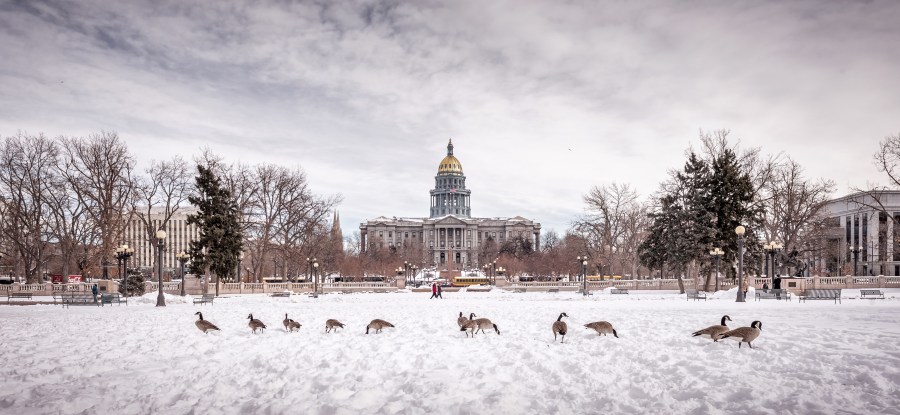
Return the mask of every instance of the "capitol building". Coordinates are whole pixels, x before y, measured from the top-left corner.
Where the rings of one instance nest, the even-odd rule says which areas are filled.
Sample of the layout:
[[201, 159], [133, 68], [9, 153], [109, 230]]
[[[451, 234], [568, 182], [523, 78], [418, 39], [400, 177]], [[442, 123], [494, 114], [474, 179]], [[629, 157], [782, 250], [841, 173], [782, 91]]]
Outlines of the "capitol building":
[[456, 269], [479, 267], [479, 254], [485, 246], [501, 247], [510, 240], [526, 241], [535, 249], [540, 246], [540, 223], [518, 216], [513, 217], [477, 218], [471, 216], [472, 209], [470, 201], [471, 191], [466, 188], [466, 180], [461, 163], [454, 155], [454, 147], [451, 139], [447, 147], [447, 154], [438, 165], [434, 189], [430, 190], [430, 215], [426, 218], [378, 217], [360, 225], [361, 251], [388, 249], [411, 254], [406, 255], [414, 264], [421, 257], [422, 265]]

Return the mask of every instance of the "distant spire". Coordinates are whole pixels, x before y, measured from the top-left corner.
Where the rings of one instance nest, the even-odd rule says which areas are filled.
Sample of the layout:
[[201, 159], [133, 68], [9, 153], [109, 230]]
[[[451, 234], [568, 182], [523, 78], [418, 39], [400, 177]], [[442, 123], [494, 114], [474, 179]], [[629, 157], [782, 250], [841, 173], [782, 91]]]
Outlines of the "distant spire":
[[341, 231], [340, 220], [338, 211], [335, 210], [333, 219], [332, 234], [341, 235], [342, 233]]
[[447, 148], [448, 150], [447, 154], [448, 156], [452, 156], [453, 154], [453, 150], [452, 137], [449, 141]]

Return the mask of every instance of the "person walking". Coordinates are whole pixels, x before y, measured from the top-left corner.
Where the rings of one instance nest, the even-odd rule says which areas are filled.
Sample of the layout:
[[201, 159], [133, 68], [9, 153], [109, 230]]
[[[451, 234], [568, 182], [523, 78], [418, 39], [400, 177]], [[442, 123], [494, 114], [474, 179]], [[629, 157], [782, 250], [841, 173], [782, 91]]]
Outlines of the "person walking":
[[443, 299], [442, 296], [442, 285], [438, 284], [440, 285], [437, 285], [437, 296], [438, 298]]
[[98, 286], [95, 282], [95, 285], [94, 283], [91, 290], [92, 294], [94, 303], [98, 302], [97, 301], [98, 291]]
[[438, 290], [437, 285], [438, 284], [434, 283], [432, 285], [432, 295], [429, 299], [433, 299], [437, 297]]
[[746, 296], [748, 291], [749, 285], [748, 278], [746, 278], [742, 281], [742, 285], [741, 290], [743, 291], [745, 298]]

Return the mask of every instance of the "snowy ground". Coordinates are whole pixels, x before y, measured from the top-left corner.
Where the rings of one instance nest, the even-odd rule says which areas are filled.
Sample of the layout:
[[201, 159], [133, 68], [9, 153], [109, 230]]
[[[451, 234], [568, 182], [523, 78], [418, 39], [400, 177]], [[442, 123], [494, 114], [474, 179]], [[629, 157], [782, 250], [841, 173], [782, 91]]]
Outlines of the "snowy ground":
[[[700, 413], [900, 413], [900, 300], [845, 299], [841, 305], [822, 300], [803, 304], [770, 300], [737, 304], [726, 297], [696, 302], [675, 294], [637, 293], [613, 296], [601, 293], [586, 299], [574, 293], [444, 293], [445, 300], [428, 300], [430, 293], [327, 295], [316, 300], [303, 296], [284, 298], [249, 296], [217, 299], [215, 305], [172, 304], [161, 310], [150, 304], [97, 307], [20, 306], [0, 307], [0, 346], [5, 360], [0, 371], [0, 413], [28, 414], [249, 413], [389, 414], [474, 413]], [[763, 321], [763, 330], [753, 349], [691, 337], [693, 331], [718, 323], [723, 313], [733, 317], [732, 327], [745, 326], [755, 319]], [[456, 328], [459, 311], [491, 318], [502, 331], [468, 339]], [[560, 312], [568, 313], [571, 333], [564, 344], [554, 343], [550, 327]], [[612, 322], [621, 338], [599, 337], [581, 326], [600, 319]], [[206, 336], [194, 327], [197, 309], [223, 330]], [[364, 335], [366, 323], [380, 317], [398, 326], [377, 335]], [[263, 335], [251, 335], [246, 318], [249, 312], [270, 326]], [[285, 311], [304, 325], [300, 333], [286, 333], [281, 324]], [[323, 333], [326, 318], [339, 319], [348, 326], [336, 334]]]

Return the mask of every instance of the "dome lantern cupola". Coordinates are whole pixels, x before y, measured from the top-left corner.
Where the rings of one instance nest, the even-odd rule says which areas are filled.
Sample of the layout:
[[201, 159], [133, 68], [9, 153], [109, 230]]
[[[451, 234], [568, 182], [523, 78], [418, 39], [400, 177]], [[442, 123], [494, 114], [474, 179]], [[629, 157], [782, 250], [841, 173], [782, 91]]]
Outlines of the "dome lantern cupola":
[[451, 139], [447, 146], [447, 155], [441, 160], [435, 180], [435, 188], [431, 190], [431, 207], [430, 218], [448, 215], [453, 215], [463, 217], [470, 217], [471, 209], [469, 202], [470, 192], [465, 185], [465, 176], [460, 162], [453, 154], [454, 147]]
[[438, 174], [463, 174], [462, 166], [460, 162], [453, 154], [453, 149], [452, 138], [447, 147], [447, 155], [442, 160], [439, 165]]

